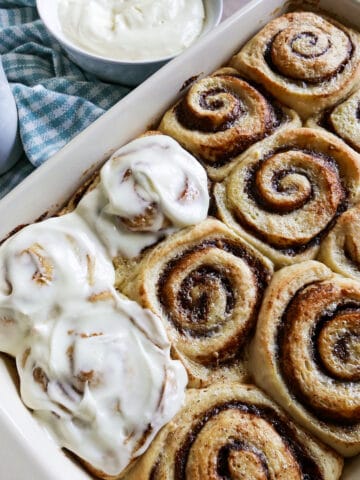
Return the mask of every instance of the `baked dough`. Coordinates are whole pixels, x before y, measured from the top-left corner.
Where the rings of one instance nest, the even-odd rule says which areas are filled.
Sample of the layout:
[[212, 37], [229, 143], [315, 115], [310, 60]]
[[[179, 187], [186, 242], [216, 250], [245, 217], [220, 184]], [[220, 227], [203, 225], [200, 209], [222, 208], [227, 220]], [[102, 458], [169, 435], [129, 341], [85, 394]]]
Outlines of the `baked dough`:
[[250, 365], [256, 384], [263, 388], [278, 403], [301, 425], [344, 456], [351, 456], [360, 453], [360, 282], [336, 275], [324, 265], [314, 260], [287, 267], [276, 272], [265, 296], [259, 316], [255, 337], [251, 348]]
[[176, 357], [182, 360], [188, 372], [190, 386], [197, 387], [208, 385], [217, 379], [228, 380], [247, 380], [246, 359], [246, 345], [255, 325], [264, 289], [272, 276], [272, 263], [219, 221], [209, 218], [198, 225], [184, 230], [168, 238], [145, 256], [134, 279], [126, 282], [123, 290], [125, 294], [137, 301], [143, 306], [162, 316]]
[[328, 109], [315, 116], [308, 119], [306, 126], [313, 128], [323, 128], [335, 134], [346, 142], [350, 146], [360, 154], [360, 90], [358, 90], [345, 100], [333, 108]]
[[320, 480], [339, 480], [342, 468], [342, 459], [331, 450], [310, 436], [293, 423], [279, 407], [254, 386], [235, 383], [213, 385], [203, 390], [190, 390], [184, 407], [174, 419], [162, 430], [149, 449], [127, 476], [125, 480], [203, 480], [223, 478], [261, 480], [269, 479], [286, 480], [301, 480], [306, 478]]
[[223, 183], [215, 185], [214, 192], [219, 218], [271, 259], [279, 267], [316, 257], [319, 242], [331, 228], [335, 219], [345, 208], [359, 200], [360, 188], [360, 157], [335, 136], [324, 131], [302, 128], [278, 133], [253, 146], [243, 155], [238, 158], [238, 162], [228, 177]]
[[310, 12], [296, 12], [283, 15], [268, 23], [258, 34], [253, 37], [231, 61], [231, 65], [255, 81], [261, 84], [278, 99], [298, 112], [302, 118], [306, 118], [318, 112], [335, 104], [345, 97], [359, 85], [360, 79], [360, 53], [359, 34], [355, 31], [328, 17]]
[[217, 181], [224, 179], [234, 165], [234, 157], [245, 151], [248, 147], [275, 131], [302, 126], [297, 113], [285, 107], [274, 100], [270, 95], [265, 93], [258, 87], [240, 76], [236, 70], [231, 68], [223, 68], [212, 75], [202, 79], [193, 84], [184, 97], [177, 102], [164, 116], [158, 128], [165, 133], [172, 136], [185, 148], [195, 155], [206, 167], [210, 179]]

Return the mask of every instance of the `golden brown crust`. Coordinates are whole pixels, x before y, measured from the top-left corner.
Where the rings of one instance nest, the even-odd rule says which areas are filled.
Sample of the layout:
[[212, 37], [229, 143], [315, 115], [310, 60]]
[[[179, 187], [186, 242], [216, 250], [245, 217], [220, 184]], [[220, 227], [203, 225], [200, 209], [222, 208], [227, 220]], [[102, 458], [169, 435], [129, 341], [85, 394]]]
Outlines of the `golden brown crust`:
[[178, 101], [164, 116], [159, 127], [161, 131], [172, 136], [203, 163], [211, 180], [221, 181], [233, 167], [235, 157], [246, 150], [250, 146], [273, 132], [292, 127], [293, 128], [301, 126], [300, 119], [295, 112], [281, 105], [248, 81], [241, 77], [235, 69], [223, 68], [213, 74], [194, 83], [183, 98]]
[[251, 347], [250, 368], [257, 384], [263, 388], [300, 424], [343, 455], [352, 456], [360, 452], [360, 288], [360, 282], [334, 275], [323, 263], [309, 261], [281, 269], [275, 274], [264, 298], [260, 313], [255, 337]]
[[302, 118], [306, 118], [324, 109], [334, 105], [356, 88], [360, 80], [360, 53], [359, 34], [353, 30], [328, 17], [309, 12], [295, 12], [281, 16], [270, 22], [256, 35], [252, 38], [232, 60], [231, 65], [262, 85], [278, 99], [296, 110]]
[[125, 480], [198, 480], [228, 478], [244, 478], [264, 480], [271, 478], [298, 480], [305, 478], [321, 480], [337, 480], [340, 476], [342, 468], [342, 459], [331, 450], [294, 425], [279, 407], [254, 386], [228, 382], [224, 384], [215, 384], [205, 389], [188, 391], [185, 405], [173, 420], [162, 430], [149, 449], [127, 476]]
[[243, 379], [247, 377], [245, 365], [245, 347], [253, 329], [264, 289], [268, 283], [272, 273], [271, 263], [219, 221], [209, 218], [196, 226], [185, 229], [173, 235], [152, 250], [141, 262], [136, 278], [124, 286], [124, 293], [161, 316], [164, 320], [173, 349], [174, 355], [182, 360], [188, 370], [190, 386], [204, 386], [218, 379]]
[[215, 185], [214, 192], [219, 218], [241, 235], [266, 255], [279, 267], [316, 257], [319, 241], [328, 231], [337, 217], [346, 206], [354, 204], [360, 198], [360, 156], [333, 135], [319, 130], [302, 128], [278, 133], [250, 148], [248, 152], [238, 158], [238, 162], [229, 176], [223, 183]]

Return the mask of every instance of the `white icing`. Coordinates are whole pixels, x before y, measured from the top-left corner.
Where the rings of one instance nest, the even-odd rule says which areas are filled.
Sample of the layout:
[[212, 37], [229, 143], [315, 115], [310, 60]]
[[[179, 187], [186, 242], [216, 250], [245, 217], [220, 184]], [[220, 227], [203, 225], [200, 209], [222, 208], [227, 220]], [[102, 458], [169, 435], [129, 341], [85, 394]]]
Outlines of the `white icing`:
[[50, 317], [56, 316], [64, 304], [76, 299], [89, 297], [106, 289], [114, 282], [115, 274], [111, 260], [107, 255], [101, 243], [82, 219], [75, 213], [27, 226], [6, 241], [0, 248], [0, 350], [15, 355], [17, 346], [22, 336], [34, 323], [45, 321]]
[[[199, 162], [170, 137], [165, 135], [149, 135], [135, 140], [120, 148], [101, 169], [101, 181], [96, 190], [86, 195], [78, 206], [78, 211], [96, 230], [109, 250], [111, 257], [120, 253], [127, 258], [138, 255], [142, 249], [156, 242], [166, 235], [182, 227], [199, 223], [207, 217], [209, 205], [209, 198], [206, 172]], [[144, 216], [144, 222], [138, 221], [135, 226], [127, 221]], [[148, 208], [152, 208], [151, 221], [148, 220], [149, 216]]]
[[[198, 162], [169, 137], [158, 135], [139, 139], [120, 149], [102, 169], [100, 185], [85, 196], [74, 212], [27, 226], [11, 237], [0, 248], [0, 350], [16, 357], [23, 400], [59, 444], [73, 452], [97, 469], [109, 475], [119, 475], [133, 459], [144, 452], [157, 432], [174, 416], [181, 406], [187, 381], [186, 371], [180, 362], [171, 359], [169, 343], [164, 326], [158, 317], [117, 293], [114, 288], [115, 273], [112, 261], [113, 251], [132, 256], [180, 226], [195, 223], [206, 217], [209, 203], [206, 174]], [[133, 223], [134, 217], [143, 215], [149, 205], [155, 206], [155, 214], [143, 224]]]
[[[22, 352], [18, 356], [17, 361], [21, 382], [21, 394], [26, 405], [35, 410], [36, 415], [52, 432], [60, 445], [69, 449], [106, 474], [113, 475], [119, 474], [133, 459], [145, 451], [160, 428], [171, 419], [181, 406], [187, 381], [185, 370], [180, 362], [170, 360], [170, 346], [159, 318], [135, 303], [124, 299], [113, 293], [115, 300], [95, 302], [89, 311], [88, 305], [82, 304], [68, 312], [50, 328], [44, 331], [36, 331], [26, 339]], [[37, 375], [38, 381], [34, 380], [34, 371], [40, 368], [43, 374]], [[142, 443], [143, 434], [148, 431], [147, 439]], [[46, 388], [42, 381], [46, 377]]]
[[153, 60], [177, 54], [191, 45], [200, 34], [203, 28], [204, 14], [203, 0], [58, 0], [58, 11], [61, 27], [65, 35], [76, 44], [87, 51], [109, 58], [132, 61], [137, 60]]

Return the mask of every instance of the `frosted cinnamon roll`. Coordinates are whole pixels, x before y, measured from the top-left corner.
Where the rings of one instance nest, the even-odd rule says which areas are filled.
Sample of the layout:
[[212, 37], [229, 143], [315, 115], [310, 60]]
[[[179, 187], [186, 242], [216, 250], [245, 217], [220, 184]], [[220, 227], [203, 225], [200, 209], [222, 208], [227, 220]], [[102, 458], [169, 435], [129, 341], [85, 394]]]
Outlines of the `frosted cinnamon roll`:
[[208, 219], [197, 226], [186, 229], [170, 237], [155, 248], [145, 257], [134, 280], [124, 285], [124, 293], [138, 301], [143, 306], [163, 317], [175, 356], [181, 359], [188, 371], [190, 385], [197, 387], [208, 384], [219, 378], [236, 379], [245, 379], [247, 374], [245, 366], [246, 360], [246, 344], [253, 331], [264, 289], [268, 283], [272, 273], [271, 263], [218, 220]]
[[185, 406], [172, 421], [162, 430], [149, 449], [127, 476], [127, 480], [212, 480], [233, 479], [268, 480], [272, 479], [293, 480], [315, 479], [320, 480], [338, 480], [342, 470], [342, 459], [331, 450], [310, 436], [293, 423], [279, 407], [254, 386], [228, 382], [213, 385], [205, 389], [188, 391]]
[[170, 359], [170, 346], [160, 319], [127, 299], [120, 297], [114, 292], [109, 292], [107, 299], [99, 298], [90, 302], [79, 302], [70, 306], [55, 323], [35, 327], [22, 344], [17, 356], [17, 367], [19, 372], [22, 398], [25, 404], [34, 411], [35, 416], [54, 438], [59, 445], [74, 453], [91, 472], [104, 479], [121, 479], [128, 468], [147, 448], [159, 430], [175, 415], [182, 405], [187, 380], [185, 371], [181, 363]]
[[316, 257], [319, 242], [332, 227], [339, 214], [359, 199], [360, 191], [360, 156], [333, 135], [317, 130], [303, 128], [278, 133], [250, 148], [247, 153], [238, 158], [238, 163], [225, 181], [215, 186], [214, 193], [219, 216], [223, 221], [270, 258], [278, 267]]
[[318, 259], [330, 267], [333, 271], [348, 277], [360, 280], [360, 206], [359, 204], [343, 213], [338, 219], [335, 226], [329, 234], [321, 243]]
[[251, 350], [250, 368], [257, 384], [266, 390], [296, 421], [344, 456], [352, 456], [360, 452], [360, 282], [333, 274], [325, 265], [314, 261], [309, 261], [281, 269], [275, 274], [265, 296], [259, 316], [255, 338]]
[[287, 128], [302, 126], [299, 118], [295, 112], [281, 105], [248, 81], [241, 77], [235, 69], [224, 68], [207, 77], [200, 80], [193, 84], [184, 97], [165, 114], [158, 129], [173, 137], [200, 160], [204, 164], [211, 179], [217, 181], [221, 181], [233, 167], [235, 157], [244, 151], [253, 144], [275, 131]]
[[359, 83], [360, 63], [360, 53], [359, 34], [353, 30], [330, 18], [309, 12], [294, 12], [282, 16], [268, 23], [256, 36], [252, 38], [232, 60], [231, 65], [262, 85], [278, 99], [296, 110], [302, 117], [306, 118], [328, 107], [334, 105], [354, 90]]
[[100, 171], [100, 179], [96, 187], [87, 193], [76, 208], [77, 213], [83, 217], [96, 232], [112, 257], [119, 255], [128, 258], [135, 257], [145, 248], [157, 242], [168, 234], [185, 226], [196, 224], [207, 217], [209, 198], [206, 172], [196, 159], [181, 147], [174, 139], [162, 134], [154, 134], [141, 137], [120, 148], [105, 164]]
[[344, 101], [333, 108], [328, 109], [315, 116], [308, 119], [307, 126], [314, 128], [323, 128], [335, 134], [343, 140], [350, 146], [360, 154], [360, 89], [352, 95]]
[[115, 275], [111, 260], [106, 254], [101, 243], [81, 218], [74, 213], [62, 217], [49, 219], [26, 227], [10, 238], [0, 248], [0, 351], [15, 355], [21, 339], [25, 333], [34, 323], [47, 322], [61, 311], [65, 302], [89, 298], [107, 289], [114, 283]]

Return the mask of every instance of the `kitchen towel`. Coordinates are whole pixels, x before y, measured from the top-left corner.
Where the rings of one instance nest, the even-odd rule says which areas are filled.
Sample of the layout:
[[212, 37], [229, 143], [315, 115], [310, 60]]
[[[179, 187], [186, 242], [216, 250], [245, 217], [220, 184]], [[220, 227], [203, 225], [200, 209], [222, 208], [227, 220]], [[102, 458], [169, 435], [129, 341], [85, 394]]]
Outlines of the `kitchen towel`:
[[[35, 168], [44, 162], [125, 95], [129, 92], [129, 88], [103, 83], [90, 74], [85, 72], [67, 58], [57, 41], [49, 35], [44, 25], [38, 16], [34, 0], [0, 0], [0, 52], [3, 66], [12, 90], [18, 110], [20, 135], [24, 150], [24, 154], [17, 164], [8, 172], [0, 177], [0, 199], [7, 193]], [[6, 112], [0, 112], [0, 125], [6, 121]]]

